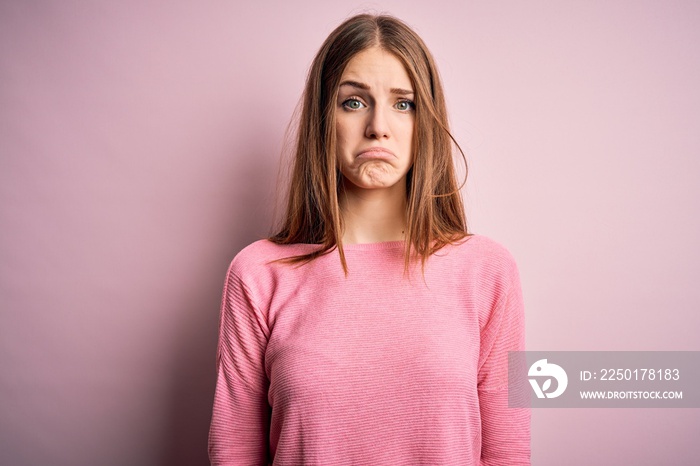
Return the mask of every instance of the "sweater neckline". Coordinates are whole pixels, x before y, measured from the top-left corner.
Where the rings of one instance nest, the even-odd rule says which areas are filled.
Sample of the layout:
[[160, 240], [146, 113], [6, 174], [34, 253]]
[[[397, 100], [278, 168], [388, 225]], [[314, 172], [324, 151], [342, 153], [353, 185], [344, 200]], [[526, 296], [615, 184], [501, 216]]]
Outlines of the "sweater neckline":
[[402, 240], [398, 240], [394, 241], [387, 241], [371, 243], [363, 243], [343, 244], [343, 251], [354, 250], [378, 250], [389, 249], [402, 248], [405, 246], [405, 242]]
[[[364, 243], [344, 244], [343, 247], [344, 251], [355, 251], [353, 250], [363, 251], [384, 250], [401, 248], [405, 247], [405, 240], [396, 240], [394, 241], [387, 241], [371, 243]], [[318, 244], [304, 243], [296, 243], [297, 245], [310, 246], [319, 246]], [[468, 236], [470, 237], [479, 236], [473, 233]], [[337, 248], [337, 246], [333, 248]]]

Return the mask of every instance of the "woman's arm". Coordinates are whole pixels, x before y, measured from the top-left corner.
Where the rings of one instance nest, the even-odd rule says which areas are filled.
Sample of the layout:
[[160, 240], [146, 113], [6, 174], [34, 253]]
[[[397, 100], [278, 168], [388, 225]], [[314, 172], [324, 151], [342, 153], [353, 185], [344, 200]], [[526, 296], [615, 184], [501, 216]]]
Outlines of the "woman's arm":
[[209, 437], [209, 456], [212, 465], [268, 465], [270, 408], [267, 399], [268, 382], [263, 365], [265, 351], [269, 334], [264, 318], [253, 302], [250, 291], [234, 271], [235, 259], [228, 271], [222, 299], [217, 356], [217, 379]]
[[508, 408], [508, 351], [523, 351], [525, 347], [525, 331], [524, 306], [518, 268], [513, 261], [510, 274], [508, 291], [498, 302], [489, 320], [481, 333], [481, 342], [478, 385], [482, 432], [481, 466], [500, 465], [530, 465], [530, 412], [528, 408]]

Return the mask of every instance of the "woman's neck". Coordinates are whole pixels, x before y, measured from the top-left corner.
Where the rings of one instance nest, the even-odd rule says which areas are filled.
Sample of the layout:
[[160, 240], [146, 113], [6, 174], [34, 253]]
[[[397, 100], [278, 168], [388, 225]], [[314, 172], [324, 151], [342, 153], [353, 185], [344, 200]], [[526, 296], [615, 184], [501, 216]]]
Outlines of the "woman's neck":
[[406, 186], [405, 179], [391, 187], [379, 189], [362, 189], [347, 183], [341, 188], [339, 202], [344, 225], [342, 239], [344, 244], [351, 244], [372, 243], [403, 240], [404, 236], [406, 217]]

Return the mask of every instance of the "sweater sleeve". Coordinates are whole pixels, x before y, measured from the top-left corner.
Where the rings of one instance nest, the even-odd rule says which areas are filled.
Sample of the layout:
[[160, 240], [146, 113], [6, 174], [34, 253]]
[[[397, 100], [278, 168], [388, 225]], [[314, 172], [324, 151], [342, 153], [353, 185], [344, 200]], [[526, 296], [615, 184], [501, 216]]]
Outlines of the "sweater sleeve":
[[508, 465], [530, 465], [530, 412], [528, 408], [508, 408], [508, 351], [523, 351], [525, 346], [524, 306], [518, 268], [513, 261], [506, 292], [496, 304], [493, 313], [481, 333], [481, 343], [479, 363], [478, 387], [481, 421], [481, 431], [482, 445], [480, 466]]
[[224, 288], [220, 314], [219, 337], [216, 362], [217, 378], [209, 436], [209, 456], [212, 465], [268, 465], [270, 408], [267, 398], [268, 382], [264, 366], [264, 355], [269, 335], [266, 321], [252, 299], [250, 290], [234, 271], [235, 259], [228, 271]]

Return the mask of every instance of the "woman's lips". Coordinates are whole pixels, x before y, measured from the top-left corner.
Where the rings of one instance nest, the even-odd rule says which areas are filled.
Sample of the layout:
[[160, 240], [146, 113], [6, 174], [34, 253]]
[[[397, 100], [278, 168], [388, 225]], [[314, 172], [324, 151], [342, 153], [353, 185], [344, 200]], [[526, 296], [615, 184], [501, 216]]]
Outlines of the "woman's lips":
[[359, 153], [356, 158], [359, 159], [372, 160], [376, 159], [381, 160], [390, 160], [396, 158], [393, 152], [387, 149], [378, 147], [374, 147], [365, 150]]

